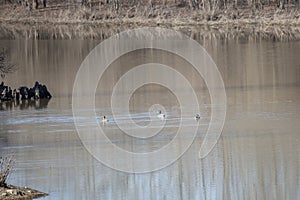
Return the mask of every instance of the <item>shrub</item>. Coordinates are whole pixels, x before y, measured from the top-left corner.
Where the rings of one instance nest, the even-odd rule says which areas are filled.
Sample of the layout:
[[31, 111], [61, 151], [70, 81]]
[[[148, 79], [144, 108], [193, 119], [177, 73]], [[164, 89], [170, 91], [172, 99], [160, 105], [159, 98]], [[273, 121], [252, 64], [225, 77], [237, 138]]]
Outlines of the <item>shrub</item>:
[[13, 155], [9, 155], [11, 156], [1, 156], [0, 159], [0, 187], [2, 187], [6, 185], [6, 180], [10, 172], [12, 167]]

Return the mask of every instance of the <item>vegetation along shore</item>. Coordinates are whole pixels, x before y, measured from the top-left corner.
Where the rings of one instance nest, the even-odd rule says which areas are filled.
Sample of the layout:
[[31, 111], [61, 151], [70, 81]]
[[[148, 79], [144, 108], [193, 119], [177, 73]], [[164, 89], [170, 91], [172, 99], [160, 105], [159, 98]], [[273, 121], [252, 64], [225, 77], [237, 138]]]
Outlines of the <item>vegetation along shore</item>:
[[47, 196], [47, 194], [30, 188], [24, 187], [19, 187], [11, 185], [6, 183], [6, 180], [10, 173], [12, 169], [13, 157], [13, 155], [7, 155], [5, 156], [0, 156], [0, 199], [3, 200], [12, 200], [19, 199], [17, 200], [28, 199], [32, 199]]
[[[220, 32], [221, 35], [236, 34], [248, 34], [249, 32], [256, 35], [273, 39], [292, 40], [300, 38], [300, 5], [299, 0], [189, 0], [138, 0], [104, 0], [100, 1], [92, 0], [77, 0], [61, 1], [55, 0], [51, 1], [41, 0], [7, 0], [1, 2], [0, 25], [2, 34], [0, 37], [9, 37], [9, 34], [19, 34], [24, 30], [38, 30], [43, 29], [46, 33], [48, 29], [64, 29], [57, 26], [67, 26], [76, 31], [82, 31], [82, 35], [89, 37], [98, 37], [97, 33], [99, 28], [118, 29], [123, 29], [119, 27], [131, 28], [145, 26], [154, 26], [171, 27], [177, 29], [182, 29], [185, 27], [189, 27], [215, 32]], [[51, 37], [70, 37], [69, 33], [62, 33], [58, 36], [53, 34]], [[31, 34], [31, 37], [43, 37], [42, 34], [35, 35]], [[22, 31], [13, 31], [17, 29]]]

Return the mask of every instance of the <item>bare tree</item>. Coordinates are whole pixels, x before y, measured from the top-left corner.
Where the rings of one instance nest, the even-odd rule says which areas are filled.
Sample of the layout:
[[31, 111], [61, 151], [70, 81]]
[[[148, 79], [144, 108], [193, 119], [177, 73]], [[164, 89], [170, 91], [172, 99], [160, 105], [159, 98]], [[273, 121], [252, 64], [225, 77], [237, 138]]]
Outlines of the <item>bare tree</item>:
[[120, 7], [120, 3], [119, 0], [106, 0], [106, 4], [111, 4], [112, 2], [114, 10], [118, 11]]
[[[34, 6], [36, 10], [37, 8], [38, 10], [39, 4], [39, 0], [33, 0], [32, 4], [36, 6]], [[43, 7], [45, 8], [46, 6], [46, 0], [42, 0]]]
[[6, 185], [6, 180], [11, 170], [13, 160], [13, 156], [12, 155], [10, 156], [0, 157], [0, 187], [2, 187]]
[[92, 5], [91, 0], [81, 0], [81, 4], [82, 6], [86, 6], [91, 7]]
[[[30, 10], [33, 8], [38, 9], [40, 2], [39, 4], [39, 0], [31, 0], [33, 1], [29, 0], [19, 0], [18, 2], [22, 5]], [[42, 0], [42, 4], [45, 9], [46, 6], [46, 0]]]
[[285, 7], [285, 1], [283, 0], [279, 0], [278, 6], [280, 9], [284, 9]]
[[16, 65], [11, 63], [8, 58], [7, 50], [4, 47], [0, 52], [0, 73], [2, 78], [6, 77], [5, 76], [5, 74], [12, 73], [16, 71], [17, 70]]
[[194, 9], [199, 9], [200, 1], [201, 0], [190, 0], [189, 3], [190, 3], [190, 7]]
[[120, 5], [119, 0], [114, 0], [113, 2], [115, 10], [117, 10], [118, 12]]

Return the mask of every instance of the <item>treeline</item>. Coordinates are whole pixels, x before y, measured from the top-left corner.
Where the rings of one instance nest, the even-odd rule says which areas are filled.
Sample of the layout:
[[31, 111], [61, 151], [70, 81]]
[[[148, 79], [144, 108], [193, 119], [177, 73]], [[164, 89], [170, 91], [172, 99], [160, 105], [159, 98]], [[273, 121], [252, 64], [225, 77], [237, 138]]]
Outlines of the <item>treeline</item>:
[[254, 9], [262, 9], [267, 6], [276, 7], [280, 9], [284, 9], [289, 6], [300, 7], [300, 0], [99, 0], [66, 0], [64, 1], [58, 0], [0, 0], [5, 4], [17, 4], [21, 5], [30, 9], [36, 9], [46, 7], [48, 2], [53, 4], [57, 3], [71, 5], [93, 8], [97, 8], [102, 5], [110, 5], [116, 12], [122, 9], [137, 8], [141, 6], [146, 6], [154, 8], [159, 6], [184, 8], [196, 10], [201, 10], [208, 11], [215, 10], [238, 9], [245, 9], [249, 8]]

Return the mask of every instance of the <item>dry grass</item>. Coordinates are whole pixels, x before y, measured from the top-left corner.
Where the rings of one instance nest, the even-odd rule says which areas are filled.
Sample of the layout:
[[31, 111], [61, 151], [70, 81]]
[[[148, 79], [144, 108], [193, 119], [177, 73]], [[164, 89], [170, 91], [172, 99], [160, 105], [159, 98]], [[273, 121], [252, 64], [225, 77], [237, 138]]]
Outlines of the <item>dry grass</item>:
[[[171, 28], [183, 32], [187, 35], [198, 40], [213, 38], [224, 39], [244, 39], [251, 40], [255, 39], [276, 40], [283, 41], [296, 40], [300, 40], [300, 26], [287, 25], [283, 24], [275, 24], [274, 22], [267, 24], [254, 22], [243, 18], [243, 21], [238, 23], [236, 21], [213, 23], [209, 25], [202, 24], [198, 25], [181, 25], [175, 26], [172, 24], [163, 23], [159, 25], [162, 27]], [[96, 23], [86, 24], [64, 24], [52, 26], [53, 25], [38, 25], [38, 26], [18, 24], [6, 24], [6, 26], [0, 26], [0, 38], [5, 39], [25, 38], [36, 39], [96, 39], [103, 40], [120, 32], [133, 28], [137, 28], [146, 25], [138, 19], [135, 19], [135, 21], [130, 23], [122, 24], [115, 22], [114, 24], [110, 23], [109, 24], [105, 23], [101, 24]], [[150, 26], [157, 26], [156, 22], [149, 22]]]
[[0, 5], [2, 11], [0, 14], [0, 38], [7, 38], [11, 39], [16, 38], [60, 39], [93, 38], [104, 39], [125, 29], [146, 26], [161, 26], [176, 29], [191, 29], [200, 31], [204, 30], [202, 37], [241, 38], [239, 37], [260, 38], [265, 38], [274, 40], [296, 40], [300, 39], [299, 26], [300, 28], [300, 11], [295, 7], [291, 6], [284, 10], [279, 10], [273, 6], [266, 6], [260, 9], [249, 9], [249, 7], [237, 9], [230, 7], [222, 9], [208, 10], [190, 9], [186, 6], [181, 7], [170, 3], [175, 1], [166, 1], [171, 4], [163, 5], [156, 1], [153, 7], [149, 7], [145, 3], [137, 3], [136, 5], [124, 3], [117, 12], [111, 5], [95, 5], [91, 8], [62, 3], [58, 3], [58, 1], [49, 2], [49, 8], [29, 11], [20, 6]]
[[288, 9], [280, 10], [273, 6], [266, 6], [261, 9], [252, 9], [248, 7], [236, 9], [229, 8], [209, 10], [197, 9], [190, 9], [189, 6], [181, 7], [171, 4], [164, 5], [156, 3], [152, 8], [148, 5], [140, 4], [135, 5], [129, 4], [122, 4], [122, 5], [117, 12], [110, 4], [94, 6], [92, 8], [66, 4], [66, 3], [49, 3], [49, 7], [36, 10], [26, 10], [23, 6], [0, 5], [1, 10], [0, 17], [2, 23], [6, 22], [15, 23], [13, 22], [34, 24], [39, 23], [41, 24], [46, 23], [64, 24], [93, 23], [141, 23], [145, 24], [152, 23], [166, 23], [176, 25], [192, 24], [192, 25], [221, 23], [244, 22], [248, 21], [259, 23], [270, 23], [289, 24], [291, 23], [299, 25], [300, 21], [299, 10], [294, 6], [290, 6]]

